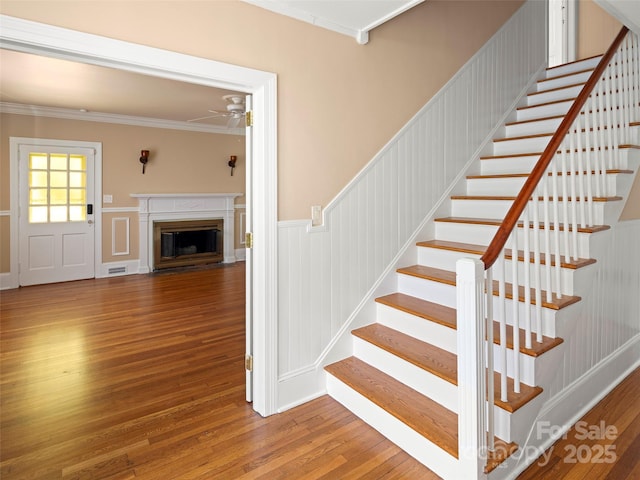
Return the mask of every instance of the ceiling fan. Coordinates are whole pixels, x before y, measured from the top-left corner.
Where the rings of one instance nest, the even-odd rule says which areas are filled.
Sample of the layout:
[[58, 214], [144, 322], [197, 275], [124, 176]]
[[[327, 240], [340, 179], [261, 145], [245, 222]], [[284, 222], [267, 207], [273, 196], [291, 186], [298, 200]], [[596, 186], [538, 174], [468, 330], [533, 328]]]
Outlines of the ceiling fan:
[[227, 128], [234, 128], [238, 126], [241, 120], [245, 115], [245, 101], [244, 96], [237, 94], [231, 94], [221, 97], [227, 102], [226, 111], [209, 110], [207, 111], [213, 114], [188, 120], [186, 121], [191, 122], [212, 118], [226, 117], [229, 119], [227, 123]]

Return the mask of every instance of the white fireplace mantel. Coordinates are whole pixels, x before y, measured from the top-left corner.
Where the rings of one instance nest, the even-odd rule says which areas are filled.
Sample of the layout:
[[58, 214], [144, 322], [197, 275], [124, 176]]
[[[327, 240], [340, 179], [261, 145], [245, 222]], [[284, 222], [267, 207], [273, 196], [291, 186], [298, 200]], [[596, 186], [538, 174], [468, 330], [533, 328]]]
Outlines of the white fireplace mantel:
[[231, 263], [236, 262], [234, 236], [235, 228], [234, 199], [243, 195], [239, 193], [182, 194], [155, 194], [131, 194], [131, 197], [137, 198], [139, 203], [139, 239], [140, 273], [147, 273], [152, 271], [154, 262], [153, 255], [153, 223], [157, 221], [209, 219], [216, 219], [220, 218], [224, 219], [223, 234], [224, 263]]

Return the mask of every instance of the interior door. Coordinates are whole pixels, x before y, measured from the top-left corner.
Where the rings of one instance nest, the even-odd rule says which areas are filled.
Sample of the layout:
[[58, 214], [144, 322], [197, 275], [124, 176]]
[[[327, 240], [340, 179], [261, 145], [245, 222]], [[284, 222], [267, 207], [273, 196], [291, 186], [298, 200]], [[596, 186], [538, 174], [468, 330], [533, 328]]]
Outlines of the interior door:
[[[246, 402], [253, 402], [253, 321], [252, 288], [253, 284], [252, 269], [252, 250], [251, 245], [245, 244], [246, 250], [246, 260], [245, 264], [246, 272], [246, 325], [245, 329], [246, 347], [246, 354], [245, 358], [249, 360], [246, 370]], [[253, 148], [252, 123], [251, 119], [252, 111], [252, 96], [246, 95], [245, 106], [248, 117], [247, 125], [245, 129], [245, 137], [246, 145], [245, 149], [246, 179], [245, 196], [246, 200], [245, 227], [245, 231], [251, 233], [253, 224], [252, 213], [253, 170], [252, 157]], [[245, 236], [245, 243], [247, 239]]]
[[551, 67], [568, 62], [567, 61], [567, 0], [549, 0], [549, 30], [548, 45], [549, 53], [548, 66]]
[[90, 148], [21, 144], [19, 150], [19, 285], [31, 285], [91, 278], [95, 277], [94, 252], [95, 245], [94, 230], [94, 169], [95, 151]]

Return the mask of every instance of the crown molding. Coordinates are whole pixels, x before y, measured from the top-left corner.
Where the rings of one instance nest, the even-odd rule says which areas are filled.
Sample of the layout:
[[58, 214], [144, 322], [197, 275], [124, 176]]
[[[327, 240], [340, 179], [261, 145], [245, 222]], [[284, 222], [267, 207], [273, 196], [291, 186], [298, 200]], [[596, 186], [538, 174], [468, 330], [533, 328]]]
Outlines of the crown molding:
[[86, 112], [70, 109], [54, 107], [48, 107], [4, 102], [0, 102], [0, 112], [21, 115], [66, 119], [139, 126], [146, 127], [189, 131], [233, 135], [245, 135], [245, 128], [229, 128], [218, 126], [198, 124], [193, 123], [124, 115], [95, 112]]

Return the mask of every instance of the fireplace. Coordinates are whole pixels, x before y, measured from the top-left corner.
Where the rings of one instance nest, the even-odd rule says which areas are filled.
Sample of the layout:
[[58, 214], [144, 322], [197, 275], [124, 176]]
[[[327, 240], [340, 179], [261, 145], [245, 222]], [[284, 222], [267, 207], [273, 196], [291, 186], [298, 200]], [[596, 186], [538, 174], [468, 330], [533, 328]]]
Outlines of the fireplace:
[[223, 219], [200, 220], [162, 221], [153, 222], [154, 270], [221, 262], [224, 258], [223, 249]]
[[[139, 248], [140, 262], [139, 273], [146, 273], [158, 269], [157, 259], [162, 257], [161, 242], [154, 241], [156, 236], [155, 225], [160, 224], [167, 226], [174, 224], [185, 226], [187, 222], [205, 222], [220, 221], [215, 238], [217, 255], [210, 253], [199, 253], [197, 244], [194, 254], [194, 244], [184, 246], [179, 243], [175, 251], [165, 250], [166, 257], [176, 257], [167, 260], [172, 266], [201, 264], [215, 262], [232, 263], [236, 261], [235, 248], [235, 239], [234, 199], [242, 194], [235, 193], [188, 194], [157, 193], [159, 194], [131, 194], [139, 203]], [[209, 228], [208, 223], [202, 224], [195, 223], [196, 229]], [[174, 237], [167, 236], [167, 245], [178, 240]], [[188, 260], [188, 263], [177, 263], [178, 260]], [[210, 239], [214, 233], [208, 233]], [[169, 263], [163, 263], [168, 269]], [[170, 229], [164, 233], [171, 233]]]

